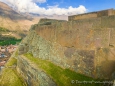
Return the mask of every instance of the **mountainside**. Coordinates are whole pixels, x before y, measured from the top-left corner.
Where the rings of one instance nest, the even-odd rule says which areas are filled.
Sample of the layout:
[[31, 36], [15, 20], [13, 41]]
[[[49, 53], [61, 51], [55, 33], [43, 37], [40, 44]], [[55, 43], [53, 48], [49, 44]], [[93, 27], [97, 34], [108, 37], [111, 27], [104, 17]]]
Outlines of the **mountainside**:
[[0, 2], [0, 16], [2, 17], [6, 17], [11, 19], [12, 20], [21, 19], [19, 20], [24, 19], [25, 19], [27, 18], [19, 14], [13, 10], [12, 9], [11, 7], [10, 7], [6, 4], [2, 2]]
[[14, 11], [11, 7], [6, 4], [2, 2], [0, 2], [0, 27], [8, 29], [10, 32], [11, 33], [7, 32], [3, 32], [4, 34], [5, 36], [5, 34], [8, 35], [9, 33], [9, 36], [15, 36], [17, 38], [23, 38], [27, 33], [31, 25], [37, 23], [39, 20], [39, 18], [34, 18], [27, 16], [27, 18], [25, 14], [25, 16]]

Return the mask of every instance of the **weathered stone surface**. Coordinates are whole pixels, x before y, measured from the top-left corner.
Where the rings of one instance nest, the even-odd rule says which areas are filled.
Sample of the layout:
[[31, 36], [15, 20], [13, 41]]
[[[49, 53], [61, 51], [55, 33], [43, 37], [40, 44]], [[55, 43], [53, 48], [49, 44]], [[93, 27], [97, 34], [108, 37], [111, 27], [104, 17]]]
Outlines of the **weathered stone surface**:
[[[46, 19], [47, 22], [44, 24], [45, 20], [40, 21], [39, 23], [32, 27], [34, 29], [31, 29], [28, 36], [23, 40], [21, 44], [25, 45], [26, 43], [28, 46], [28, 48], [26, 52], [32, 53], [34, 57], [40, 58], [43, 59], [47, 59], [56, 64], [64, 68], [69, 68], [75, 71], [92, 77], [103, 78], [112, 78], [112, 74], [115, 70], [115, 39], [114, 41], [115, 33], [115, 16], [114, 15], [110, 16], [106, 16], [102, 17], [85, 19], [73, 21], [62, 21], [50, 20]], [[45, 24], [48, 22], [51, 22], [51, 24]]]
[[23, 54], [27, 52], [28, 52], [29, 46], [26, 44], [22, 45], [24, 44], [20, 44], [19, 49], [18, 47], [18, 52], [19, 54]]
[[21, 74], [27, 83], [28, 86], [56, 86], [55, 82], [44, 72], [40, 69], [34, 65], [28, 60], [26, 59], [22, 56], [19, 56], [17, 57], [18, 61], [17, 65], [18, 63], [17, 68], [18, 72]]
[[82, 19], [91, 18], [99, 17], [106, 16], [115, 15], [115, 10], [113, 9], [107, 9], [109, 10], [105, 10], [94, 12], [82, 14], [71, 16], [69, 16], [68, 20], [69, 18], [69, 22], [70, 21]]

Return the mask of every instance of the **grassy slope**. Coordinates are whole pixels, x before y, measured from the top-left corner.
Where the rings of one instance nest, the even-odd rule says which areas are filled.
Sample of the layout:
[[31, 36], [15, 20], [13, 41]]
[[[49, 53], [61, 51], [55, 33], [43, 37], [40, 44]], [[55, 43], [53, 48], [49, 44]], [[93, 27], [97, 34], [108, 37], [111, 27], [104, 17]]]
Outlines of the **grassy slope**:
[[80, 84], [76, 84], [75, 81], [73, 85], [71, 82], [71, 80], [85, 81], [83, 80], [88, 81], [93, 81], [91, 80], [95, 81], [97, 81], [92, 78], [88, 77], [84, 75], [82, 75], [73, 71], [68, 69], [64, 69], [58, 66], [57, 66], [50, 62], [46, 60], [42, 60], [38, 58], [34, 58], [31, 54], [26, 54], [23, 56], [25, 56], [32, 62], [40, 68], [44, 70], [44, 72], [45, 72], [56, 82], [58, 86], [77, 86], [75, 85], [80, 86], [98, 86], [96, 85], [101, 86], [101, 84], [94, 84], [96, 83], [88, 84], [82, 84], [84, 83]]
[[12, 56], [6, 65], [6, 69], [5, 67], [2, 73], [2, 76], [0, 78], [0, 86], [26, 86], [24, 82], [24, 81], [17, 72], [15, 68], [12, 67], [15, 66], [17, 64], [17, 60], [14, 58]]

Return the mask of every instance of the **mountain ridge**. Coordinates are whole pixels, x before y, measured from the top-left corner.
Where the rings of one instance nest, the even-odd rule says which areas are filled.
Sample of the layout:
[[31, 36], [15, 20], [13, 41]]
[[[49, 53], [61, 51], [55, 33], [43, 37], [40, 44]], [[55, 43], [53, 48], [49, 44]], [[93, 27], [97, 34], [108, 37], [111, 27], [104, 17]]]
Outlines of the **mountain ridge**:
[[[11, 36], [18, 38], [22, 38], [25, 37], [28, 32], [28, 31], [31, 26], [32, 25], [38, 22], [39, 20], [39, 18], [37, 17], [33, 18], [30, 16], [29, 15], [27, 16], [23, 14], [21, 14], [12, 9], [11, 7], [6, 4], [2, 2], [0, 2], [0, 27], [6, 28], [7, 29], [11, 31], [9, 32], [13, 34], [11, 35], [10, 33], [10, 37]], [[8, 32], [5, 33], [8, 34]]]
[[17, 20], [21, 19], [19, 20], [23, 19], [21, 20], [25, 19], [32, 20], [32, 18], [29, 18], [25, 16], [20, 14], [14, 10], [9, 6], [6, 4], [2, 2], [0, 2], [0, 16], [4, 17], [2, 16], [7, 17], [13, 20], [16, 20], [19, 19]]

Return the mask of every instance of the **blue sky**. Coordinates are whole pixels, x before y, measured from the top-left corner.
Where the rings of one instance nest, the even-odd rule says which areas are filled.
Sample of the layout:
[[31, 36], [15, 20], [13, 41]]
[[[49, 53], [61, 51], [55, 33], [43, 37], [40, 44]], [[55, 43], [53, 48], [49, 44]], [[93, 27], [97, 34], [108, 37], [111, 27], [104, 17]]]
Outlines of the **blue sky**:
[[82, 5], [86, 7], [87, 10], [88, 8], [88, 12], [102, 10], [106, 9], [115, 8], [115, 0], [47, 0], [47, 2], [46, 3], [38, 4], [42, 7], [47, 7], [47, 5], [54, 6], [52, 5], [57, 5], [62, 8], [68, 8], [70, 6], [75, 7], [79, 7], [77, 6]]
[[33, 13], [41, 15], [45, 15], [49, 16], [54, 15], [66, 15], [66, 16], [79, 14], [89, 12], [103, 10], [113, 8], [115, 8], [115, 0], [0, 0], [1, 1], [7, 4], [16, 10], [16, 11], [23, 12]]

